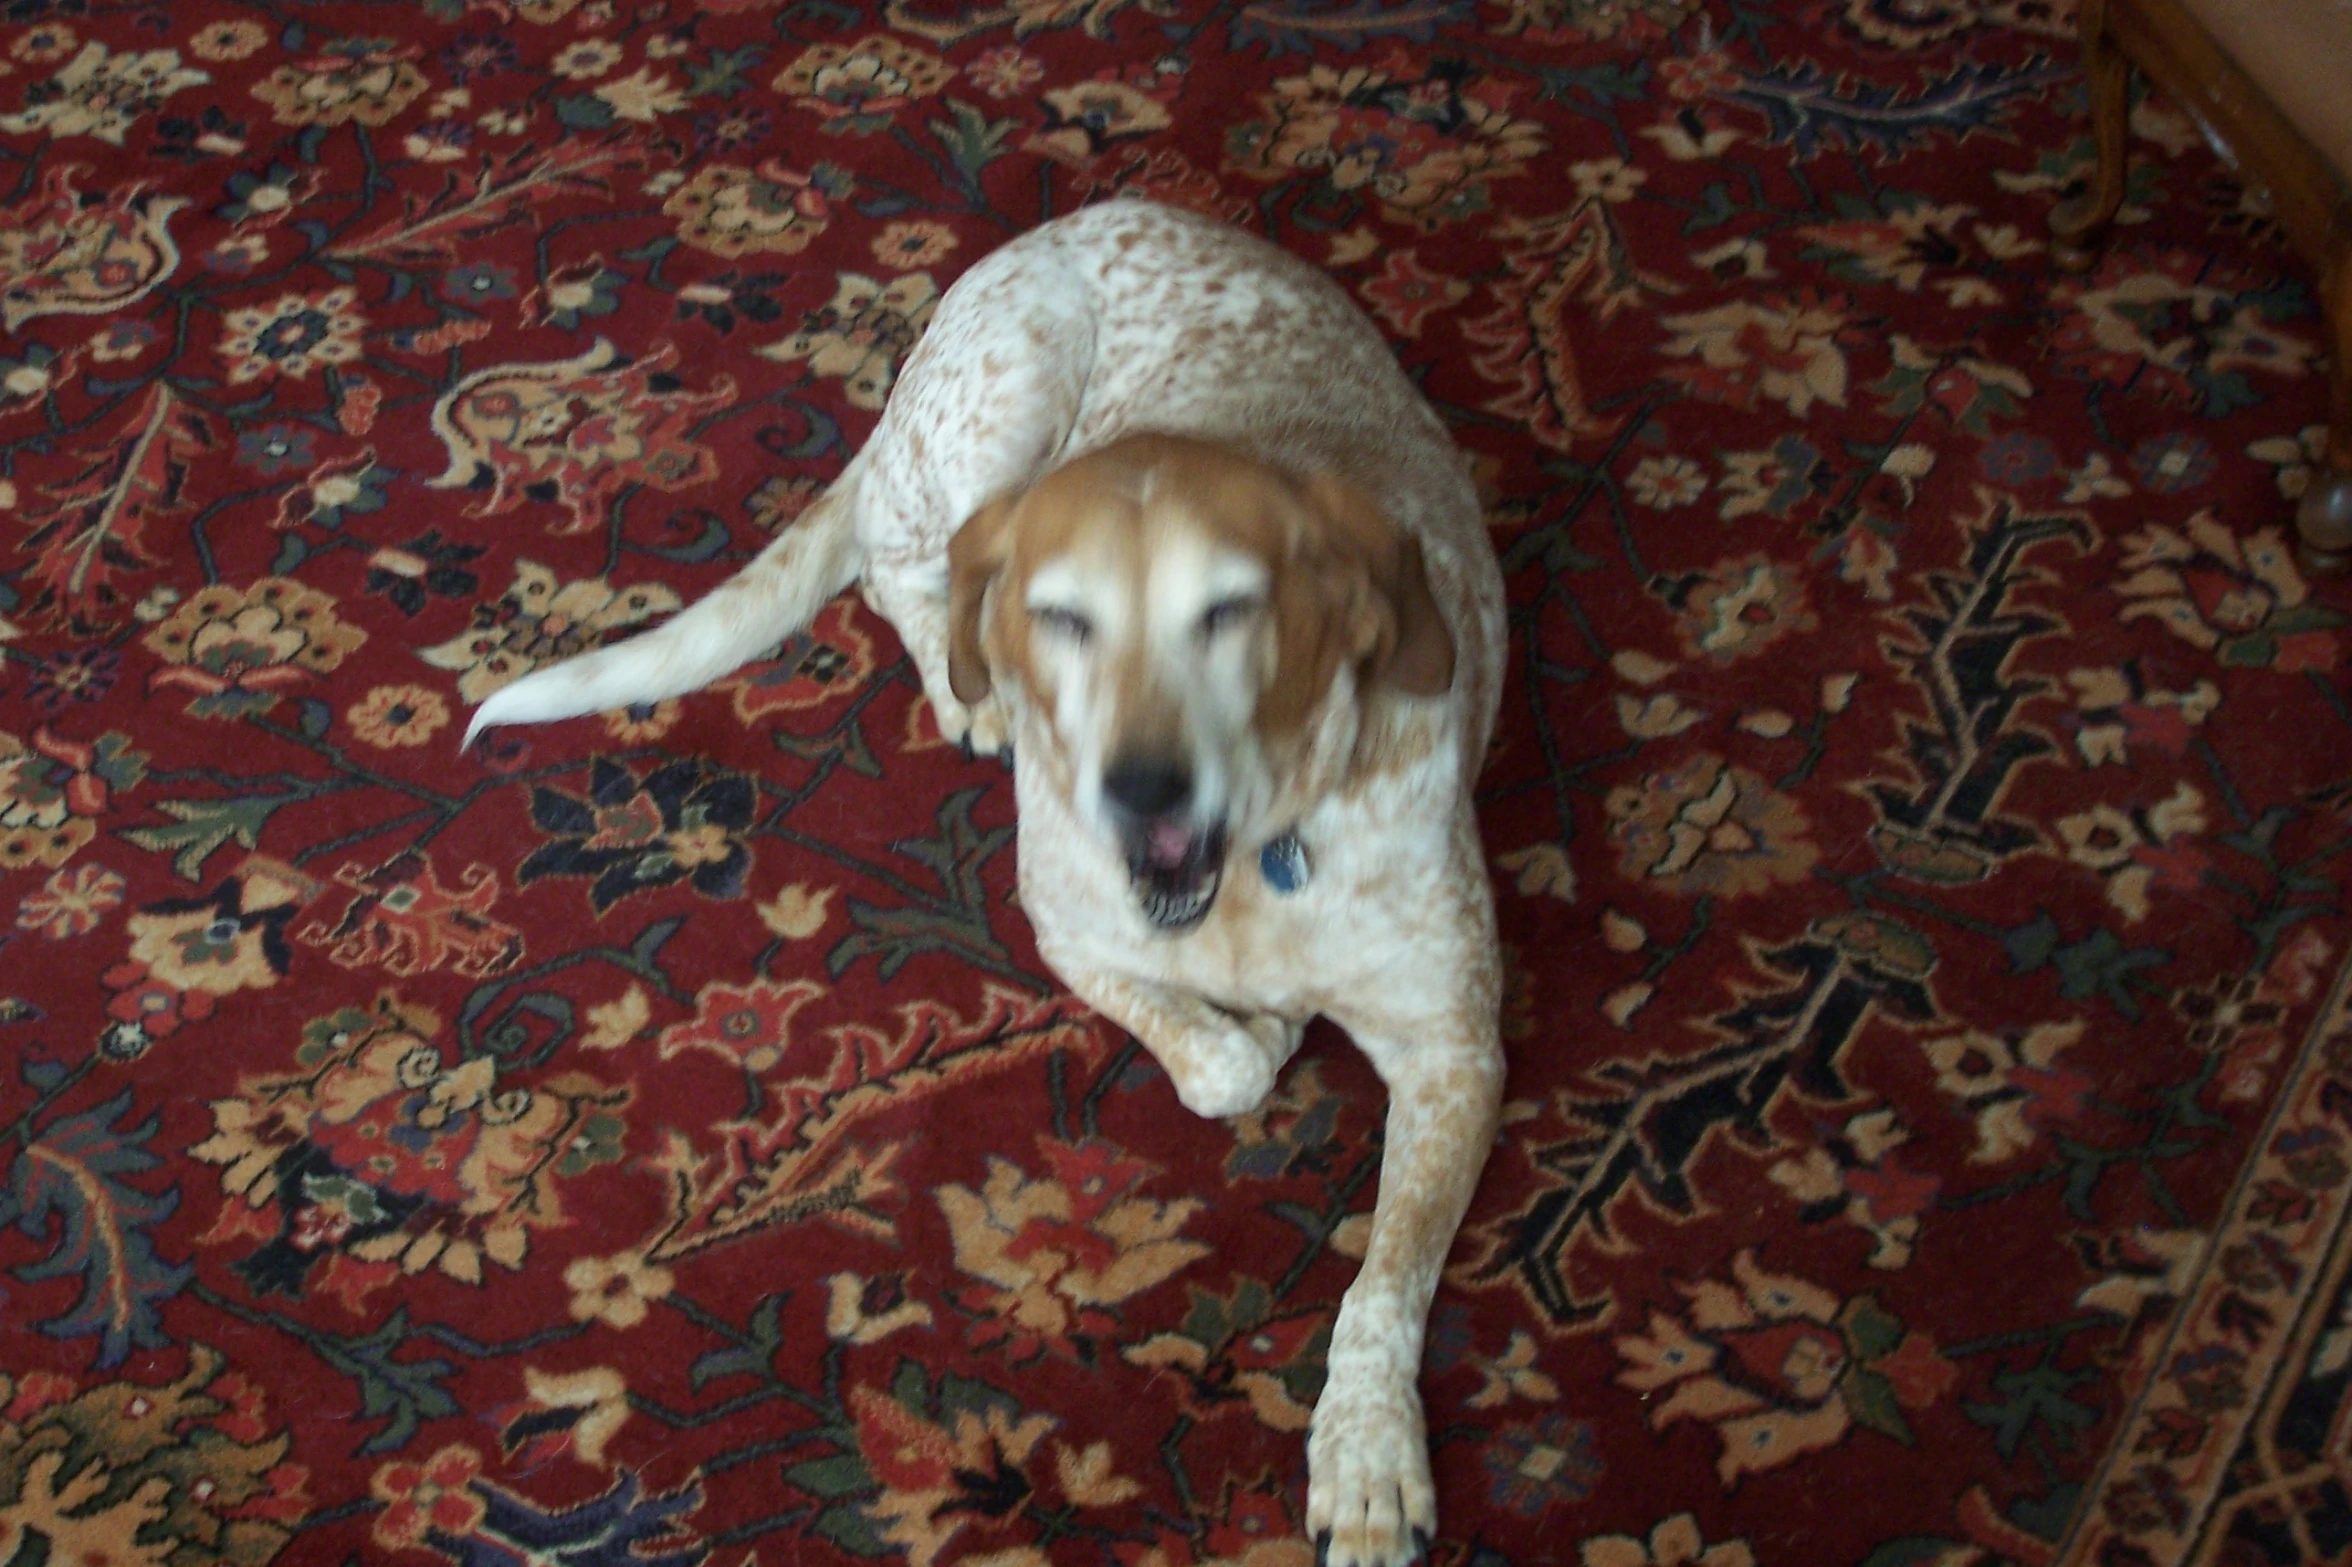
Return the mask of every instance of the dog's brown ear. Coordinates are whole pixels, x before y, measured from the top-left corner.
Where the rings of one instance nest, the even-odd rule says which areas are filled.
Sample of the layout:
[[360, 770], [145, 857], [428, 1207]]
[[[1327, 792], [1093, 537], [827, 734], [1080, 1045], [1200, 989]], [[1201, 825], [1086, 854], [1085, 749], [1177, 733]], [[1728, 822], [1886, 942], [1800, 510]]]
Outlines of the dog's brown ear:
[[955, 697], [968, 705], [985, 700], [994, 683], [984, 649], [983, 612], [988, 589], [1010, 555], [1010, 526], [1016, 499], [1004, 496], [980, 508], [957, 532], [949, 545], [949, 679]]
[[1325, 568], [1339, 578], [1333, 585], [1350, 618], [1353, 648], [1364, 684], [1379, 682], [1415, 696], [1439, 696], [1451, 689], [1455, 662], [1454, 643], [1430, 589], [1419, 540], [1392, 522], [1369, 494], [1327, 473], [1307, 481], [1306, 497], [1326, 525]]

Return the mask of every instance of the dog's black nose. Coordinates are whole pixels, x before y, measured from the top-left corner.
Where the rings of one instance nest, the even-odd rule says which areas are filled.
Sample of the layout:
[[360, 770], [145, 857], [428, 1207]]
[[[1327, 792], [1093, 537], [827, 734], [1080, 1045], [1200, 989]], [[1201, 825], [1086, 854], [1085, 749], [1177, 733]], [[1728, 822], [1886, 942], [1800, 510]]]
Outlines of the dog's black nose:
[[1123, 811], [1142, 821], [1170, 814], [1188, 802], [1193, 784], [1187, 768], [1162, 761], [1127, 759], [1113, 765], [1103, 776], [1104, 794]]

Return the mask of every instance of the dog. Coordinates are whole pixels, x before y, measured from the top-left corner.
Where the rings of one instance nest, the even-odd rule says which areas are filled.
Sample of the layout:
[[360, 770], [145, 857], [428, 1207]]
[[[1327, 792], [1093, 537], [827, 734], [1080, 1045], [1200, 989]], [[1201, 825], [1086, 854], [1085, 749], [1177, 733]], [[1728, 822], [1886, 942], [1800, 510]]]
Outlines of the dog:
[[1020, 897], [1046, 963], [1077, 996], [1145, 1045], [1193, 1112], [1230, 1117], [1262, 1103], [1312, 1015], [1329, 1016], [1367, 1053], [1391, 1095], [1369, 1246], [1336, 1320], [1308, 1444], [1307, 1526], [1335, 1567], [1396, 1567], [1425, 1550], [1437, 1516], [1417, 1377], [1433, 1290], [1497, 1133], [1504, 1071], [1496, 920], [1471, 794], [1497, 711], [1507, 631], [1503, 584], [1464, 458], [1369, 322], [1327, 276], [1262, 240], [1182, 211], [1122, 198], [1051, 220], [979, 261], [944, 297], [868, 441], [825, 494], [746, 569], [656, 629], [510, 683], [479, 706], [468, 733], [660, 700], [707, 684], [791, 635], [854, 582], [903, 639], [943, 734], [984, 754], [1013, 749]]

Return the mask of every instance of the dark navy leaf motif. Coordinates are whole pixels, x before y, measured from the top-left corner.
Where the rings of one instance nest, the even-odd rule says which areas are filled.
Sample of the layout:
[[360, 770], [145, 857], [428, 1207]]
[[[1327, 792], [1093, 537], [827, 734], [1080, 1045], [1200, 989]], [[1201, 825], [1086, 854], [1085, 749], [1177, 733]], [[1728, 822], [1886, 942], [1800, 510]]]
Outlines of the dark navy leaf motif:
[[1942, 134], [1958, 141], [1970, 133], [1995, 129], [2017, 98], [2038, 95], [2060, 72], [2045, 60], [2035, 59], [2013, 68], [1989, 63], [1962, 64], [1911, 94], [1887, 83], [1865, 83], [1828, 75], [1819, 65], [1806, 61], [1747, 77], [1729, 96], [1767, 116], [1771, 141], [1790, 143], [1800, 157], [1809, 158], [1827, 147], [1879, 151], [1897, 157]]
[[17, 1268], [15, 1276], [28, 1285], [78, 1276], [84, 1287], [73, 1308], [38, 1325], [59, 1339], [99, 1338], [98, 1364], [109, 1367], [121, 1363], [133, 1349], [154, 1349], [166, 1342], [158, 1317], [159, 1305], [179, 1294], [193, 1276], [191, 1264], [166, 1262], [156, 1254], [148, 1232], [178, 1210], [177, 1192], [145, 1193], [123, 1179], [156, 1169], [162, 1162], [143, 1145], [156, 1131], [158, 1116], [126, 1128], [117, 1124], [131, 1107], [128, 1091], [87, 1112], [55, 1123], [27, 1145], [15, 1160], [7, 1190], [0, 1193], [0, 1224], [12, 1223], [35, 1240], [54, 1240], [48, 1256]]
[[481, 1523], [463, 1539], [434, 1532], [428, 1539], [465, 1567], [522, 1567], [526, 1564], [547, 1564], [551, 1567], [693, 1567], [707, 1558], [707, 1547], [685, 1532], [684, 1519], [702, 1504], [699, 1480], [668, 1493], [647, 1493], [637, 1475], [624, 1471], [614, 1485], [601, 1495], [568, 1509], [550, 1510], [499, 1486], [476, 1482], [474, 1488], [487, 1506]]

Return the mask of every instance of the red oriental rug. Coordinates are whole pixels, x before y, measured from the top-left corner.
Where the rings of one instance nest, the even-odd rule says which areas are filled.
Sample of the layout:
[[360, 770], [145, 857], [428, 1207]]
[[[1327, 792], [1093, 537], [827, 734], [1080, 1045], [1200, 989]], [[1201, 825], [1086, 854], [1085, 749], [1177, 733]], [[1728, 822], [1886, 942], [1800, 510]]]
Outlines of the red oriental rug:
[[1333, 272], [1363, 302], [1476, 456], [1515, 601], [1514, 678], [1483, 801], [1512, 974], [1510, 1121], [1438, 1302], [1425, 1377], [1444, 1523], [1437, 1564], [2317, 1564], [2352, 1552], [2351, 588], [2304, 578], [2283, 541], [2322, 407], [2311, 284], [2176, 110], [2140, 105], [2127, 222], [2096, 274], [2053, 274], [2044, 221], [2089, 162], [2065, 0], [888, 0], [424, 0], [3, 1], [0, 50], [0, 1561], [12, 1564], [1302, 1564], [1303, 1435], [1380, 1162], [1378, 1085], [1339, 1036], [1319, 1030], [1266, 1111], [1223, 1125], [1188, 1118], [1147, 1056], [1056, 990], [1013, 902], [1008, 777], [938, 743], [893, 633], [851, 602], [716, 691], [456, 750], [469, 704], [515, 674], [649, 622], [726, 575], [839, 471], [947, 283], [995, 244], [1054, 213], [1129, 191], [1224, 214]]

